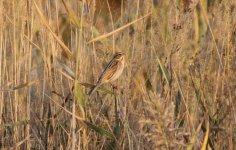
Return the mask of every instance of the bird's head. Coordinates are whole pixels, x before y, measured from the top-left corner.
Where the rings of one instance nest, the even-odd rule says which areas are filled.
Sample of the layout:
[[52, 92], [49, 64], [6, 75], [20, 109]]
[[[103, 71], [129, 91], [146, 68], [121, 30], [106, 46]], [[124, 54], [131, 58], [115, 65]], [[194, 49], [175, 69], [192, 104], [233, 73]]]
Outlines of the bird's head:
[[119, 60], [123, 60], [125, 55], [125, 53], [121, 52], [116, 52], [114, 56], [115, 59]]

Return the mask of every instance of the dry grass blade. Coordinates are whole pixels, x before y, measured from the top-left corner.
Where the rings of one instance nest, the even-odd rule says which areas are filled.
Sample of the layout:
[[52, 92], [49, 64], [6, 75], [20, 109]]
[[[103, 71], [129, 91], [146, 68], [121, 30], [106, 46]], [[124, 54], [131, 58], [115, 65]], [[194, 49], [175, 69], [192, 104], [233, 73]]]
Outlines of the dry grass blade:
[[74, 91], [75, 95], [75, 96], [80, 105], [83, 106], [85, 105], [85, 99], [86, 101], [85, 96], [85, 95], [82, 90], [80, 84], [79, 85], [77, 80], [75, 86], [75, 93]]
[[112, 133], [101, 127], [99, 127], [87, 121], [84, 122], [87, 126], [88, 127], [93, 130], [100, 134], [101, 135], [105, 136], [111, 139], [115, 139], [114, 135]]
[[110, 36], [114, 34], [123, 30], [133, 24], [134, 24], [139, 21], [142, 20], [152, 14], [150, 13], [149, 13], [145, 15], [144, 16], [129, 23], [115, 30], [113, 30], [113, 31], [106, 34], [100, 36], [87, 42], [87, 44], [89, 44], [96, 41], [101, 40]]
[[203, 118], [200, 124], [199, 123], [197, 130], [196, 131], [191, 138], [190, 143], [187, 148], [187, 150], [192, 150], [194, 146], [195, 141], [197, 140], [197, 136], [201, 129], [204, 119]]
[[202, 110], [205, 112], [207, 111], [207, 110], [202, 99], [202, 94], [201, 90], [197, 87], [191, 75], [191, 81], [194, 89], [194, 93], [196, 97], [196, 98], [200, 105]]
[[[70, 19], [75, 26], [79, 29], [82, 27], [88, 28], [89, 26], [90, 28], [90, 31], [91, 29], [93, 35], [96, 36], [100, 36], [100, 34], [98, 30], [93, 26], [90, 27], [89, 23], [88, 25], [88, 22], [84, 19], [82, 23], [76, 16], [72, 9], [70, 9], [66, 2], [64, 1], [66, 0], [62, 0], [63, 4]], [[100, 41], [105, 45], [107, 45], [108, 41], [104, 40]]]
[[75, 115], [74, 114], [65, 108], [63, 107], [55, 101], [49, 97], [54, 103], [66, 112], [71, 115], [74, 115], [74, 117], [80, 121], [81, 121], [88, 127], [93, 130], [102, 135], [104, 135], [109, 138], [114, 139], [114, 137], [112, 133], [108, 131], [101, 127], [99, 127], [87, 121], [82, 118]]
[[30, 86], [33, 84], [34, 84], [40, 80], [32, 80], [34, 81], [25, 82], [27, 83], [20, 84], [14, 87], [13, 86], [13, 90], [21, 89], [22, 88]]
[[169, 86], [170, 86], [170, 76], [166, 68], [161, 61], [157, 55], [156, 56], [158, 57], [156, 57], [159, 65], [161, 69], [162, 73], [163, 74], [166, 81]]
[[[80, 22], [72, 10], [70, 10], [68, 6], [64, 0], [62, 0], [64, 6], [68, 14], [68, 15], [71, 20], [73, 24], [75, 24], [77, 28], [80, 28], [81, 27]], [[86, 25], [85, 21], [83, 25], [86, 26]]]
[[75, 79], [75, 74], [69, 66], [68, 66], [64, 63], [58, 58], [55, 59], [56, 64], [56, 68], [65, 76], [70, 79], [73, 80]]
[[59, 107], [69, 114], [73, 116], [74, 115], [74, 117], [80, 121], [84, 122], [85, 120], [82, 118], [73, 114], [73, 113], [68, 110], [59, 104], [49, 96], [45, 94], [49, 99]]
[[204, 7], [202, 3], [202, 0], [200, 0], [200, 4], [202, 8], [203, 14], [203, 15], [205, 18], [207, 22], [211, 35], [216, 49], [217, 53], [220, 63], [221, 68], [223, 69], [224, 66], [223, 65], [222, 59], [220, 54], [219, 49], [217, 45], [216, 40], [211, 27], [209, 22], [209, 18], [208, 20], [206, 9], [205, 11]]
[[207, 148], [208, 143], [209, 133], [210, 132], [209, 129], [210, 131], [209, 126], [209, 120], [206, 120], [206, 129], [207, 129], [205, 134], [204, 141], [202, 145], [202, 146], [201, 150], [206, 150]]
[[[108, 94], [115, 95], [115, 93], [110, 90], [109, 90], [106, 88], [102, 86], [98, 88], [97, 91], [100, 91]], [[85, 83], [78, 83], [81, 85], [87, 88], [92, 88], [94, 85], [93, 84]]]
[[41, 50], [41, 48], [33, 42], [32, 42], [28, 36], [26, 35], [24, 35], [24, 38], [28, 40], [30, 44], [34, 46], [38, 49]]
[[30, 139], [31, 135], [28, 135], [26, 138], [16, 144], [15, 148], [19, 147], [21, 145], [25, 142]]
[[[190, 119], [191, 119], [189, 109], [187, 106], [183, 91], [180, 84], [178, 77], [175, 71], [174, 72], [174, 76], [176, 80], [178, 87], [180, 93], [184, 103], [184, 105], [186, 109], [187, 114], [189, 118]], [[192, 128], [193, 126], [191, 122]]]
[[69, 49], [60, 39], [52, 30], [50, 26], [46, 20], [45, 16], [43, 14], [37, 5], [35, 1], [34, 0], [34, 4], [39, 15], [43, 23], [51, 33], [55, 39], [57, 41], [64, 51], [68, 58], [72, 59], [74, 58], [72, 53]]
[[4, 124], [0, 127], [3, 128], [12, 127], [25, 125], [30, 124], [30, 121], [28, 120], [22, 120], [20, 121], [9, 123]]
[[170, 86], [170, 82], [171, 80], [170, 75], [166, 68], [161, 61], [156, 51], [155, 50], [154, 46], [153, 45], [152, 43], [152, 49], [155, 54], [157, 61], [161, 69], [163, 75], [168, 85], [169, 86]]

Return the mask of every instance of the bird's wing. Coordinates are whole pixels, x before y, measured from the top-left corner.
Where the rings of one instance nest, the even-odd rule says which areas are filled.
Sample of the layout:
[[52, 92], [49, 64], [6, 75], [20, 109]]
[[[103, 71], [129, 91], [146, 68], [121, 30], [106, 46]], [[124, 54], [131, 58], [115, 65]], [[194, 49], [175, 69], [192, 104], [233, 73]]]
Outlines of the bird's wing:
[[103, 71], [99, 78], [98, 83], [101, 83], [105, 81], [110, 79], [114, 74], [116, 71], [118, 67], [117, 63], [119, 63], [119, 61], [117, 61], [113, 58], [108, 64]]

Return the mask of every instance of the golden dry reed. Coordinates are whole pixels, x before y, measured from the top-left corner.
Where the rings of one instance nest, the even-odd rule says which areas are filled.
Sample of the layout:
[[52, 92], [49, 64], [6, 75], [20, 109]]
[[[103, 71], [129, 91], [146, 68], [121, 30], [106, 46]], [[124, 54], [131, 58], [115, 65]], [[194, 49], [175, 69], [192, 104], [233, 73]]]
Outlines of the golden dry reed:
[[[74, 149], [93, 150], [97, 149], [138, 150], [151, 149], [203, 149], [223, 149], [232, 150], [236, 149], [236, 22], [236, 0], [88, 0], [0, 0], [0, 149]], [[97, 82], [100, 75], [106, 66], [113, 57], [116, 52], [122, 52], [126, 54], [123, 59], [125, 60], [123, 71], [115, 81], [104, 84], [99, 84], [91, 96], [86, 95]]]

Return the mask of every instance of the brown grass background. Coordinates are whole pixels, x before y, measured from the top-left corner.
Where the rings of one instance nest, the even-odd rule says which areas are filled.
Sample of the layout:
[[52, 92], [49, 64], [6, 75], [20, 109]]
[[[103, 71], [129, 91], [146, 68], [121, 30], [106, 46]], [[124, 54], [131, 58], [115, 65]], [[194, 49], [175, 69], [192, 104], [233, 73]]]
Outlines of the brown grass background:
[[[0, 149], [128, 149], [132, 150], [153, 149], [236, 149], [236, 21], [236, 0], [231, 0], [105, 0], [86, 0], [82, 1], [70, 0], [40, 0], [36, 1], [28, 0], [0, 0]], [[104, 85], [90, 98], [85, 94], [96, 81], [104, 66], [112, 57], [113, 53], [118, 50], [126, 53], [126, 66], [122, 75], [114, 84], [117, 88], [113, 89], [110, 84]], [[76, 81], [70, 78], [65, 68], [71, 69], [75, 74]], [[107, 35], [114, 30], [110, 36], [92, 42], [88, 42], [102, 35]], [[143, 19], [139, 19], [146, 15]]]

